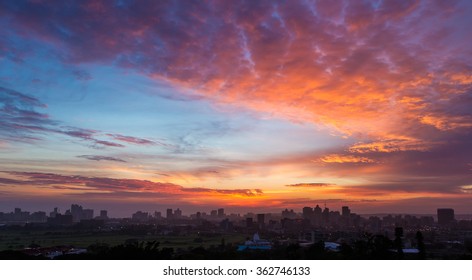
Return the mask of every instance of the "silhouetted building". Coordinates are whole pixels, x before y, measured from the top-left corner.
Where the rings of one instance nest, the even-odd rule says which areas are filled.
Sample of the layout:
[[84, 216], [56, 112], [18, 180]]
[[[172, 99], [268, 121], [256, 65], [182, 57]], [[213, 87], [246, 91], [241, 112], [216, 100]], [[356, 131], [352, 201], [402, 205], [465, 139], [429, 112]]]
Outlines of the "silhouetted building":
[[71, 214], [73, 218], [73, 222], [79, 222], [82, 218], [83, 212], [82, 214], [83, 209], [82, 206], [76, 204], [72, 204], [70, 210]]
[[232, 221], [231, 223], [228, 218], [225, 219], [223, 219], [220, 223], [220, 228], [226, 231], [231, 230], [233, 227]]
[[154, 218], [159, 219], [163, 218], [162, 217], [162, 216], [161, 212], [155, 211], [154, 214]]
[[437, 209], [438, 224], [441, 225], [447, 225], [454, 221], [455, 217], [454, 213], [454, 209], [448, 208], [440, 208], [442, 209]]
[[73, 223], [73, 219], [72, 215], [62, 215], [58, 213], [57, 212], [54, 216], [47, 219], [47, 223], [53, 225], [69, 225]]
[[296, 214], [293, 209], [290, 210], [286, 209], [282, 211], [282, 218], [290, 219], [294, 219], [296, 218]]
[[342, 209], [342, 216], [346, 218], [350, 218], [349, 217], [351, 213], [351, 211], [348, 206], [343, 206]]
[[40, 211], [36, 212], [35, 212], [30, 215], [30, 219], [32, 222], [43, 223], [47, 221], [47, 219], [46, 212]]
[[217, 213], [218, 217], [224, 217], [225, 216], [224, 209], [223, 208], [219, 208]]
[[108, 219], [107, 212], [107, 210], [102, 210], [101, 209], [99, 218], [104, 220]]
[[304, 207], [302, 210], [303, 218], [306, 219], [311, 219], [313, 216], [313, 208], [309, 207]]
[[180, 219], [182, 216], [182, 212], [178, 207], [174, 212], [173, 218], [178, 219]]
[[149, 217], [149, 214], [146, 212], [138, 211], [132, 215], [132, 220], [135, 221], [140, 222], [144, 222], [148, 221]]
[[264, 226], [265, 222], [265, 214], [257, 214], [257, 222], [260, 228], [262, 228]]
[[82, 214], [82, 219], [80, 220], [89, 220], [93, 219], [94, 214], [94, 210], [92, 209], [83, 209]]
[[216, 217], [217, 215], [217, 210], [211, 210], [210, 215], [212, 217]]
[[253, 218], [248, 218], [250, 217], [246, 218], [246, 227], [249, 228], [253, 228]]
[[58, 213], [59, 215], [59, 211], [57, 207], [56, 206], [52, 212], [51, 211], [49, 217], [54, 218]]
[[168, 219], [172, 219], [173, 217], [173, 210], [169, 208], [169, 209], [166, 210], [166, 218]]
[[322, 217], [323, 223], [327, 224], [329, 221], [330, 215], [329, 208], [325, 207], [322, 213]]
[[72, 204], [70, 210], [71, 211], [66, 212], [66, 215], [72, 215], [73, 219], [74, 224], [83, 220], [89, 220], [93, 219], [94, 210], [92, 209], [83, 209], [82, 205]]

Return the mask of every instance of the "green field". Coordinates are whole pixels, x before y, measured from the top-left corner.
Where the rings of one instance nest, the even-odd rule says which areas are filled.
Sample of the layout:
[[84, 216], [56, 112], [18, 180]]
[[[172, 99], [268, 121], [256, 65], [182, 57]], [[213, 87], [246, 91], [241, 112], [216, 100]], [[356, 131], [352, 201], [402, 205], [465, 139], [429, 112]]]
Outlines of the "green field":
[[47, 247], [63, 245], [72, 246], [80, 248], [87, 248], [90, 244], [105, 243], [111, 246], [119, 245], [130, 239], [134, 239], [139, 242], [144, 241], [156, 241], [160, 242], [160, 247], [182, 248], [195, 247], [201, 246], [206, 247], [217, 246], [221, 244], [223, 237], [226, 244], [231, 243], [236, 244], [244, 241], [247, 236], [240, 234], [224, 234], [212, 237], [200, 237], [196, 234], [192, 234], [187, 236], [173, 236], [151, 235], [136, 235], [122, 234], [114, 232], [100, 232], [102, 233], [90, 232], [58, 231], [59, 232], [43, 231], [0, 231], [0, 250], [18, 250], [27, 247], [31, 244], [36, 244], [42, 247]]

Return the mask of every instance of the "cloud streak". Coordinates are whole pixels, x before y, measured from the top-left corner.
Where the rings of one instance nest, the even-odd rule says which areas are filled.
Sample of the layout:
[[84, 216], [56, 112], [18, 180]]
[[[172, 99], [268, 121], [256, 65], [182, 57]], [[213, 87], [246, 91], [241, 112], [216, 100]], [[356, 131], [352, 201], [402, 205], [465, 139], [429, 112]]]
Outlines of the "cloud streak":
[[106, 156], [90, 155], [81, 155], [76, 157], [81, 158], [83, 158], [88, 160], [97, 161], [109, 161], [122, 162], [126, 162], [125, 160], [118, 158]]
[[35, 98], [11, 89], [0, 87], [0, 127], [0, 139], [11, 142], [17, 141], [31, 143], [41, 140], [46, 135], [56, 134], [63, 135], [82, 141], [95, 148], [107, 147], [122, 148], [126, 146], [118, 142], [120, 142], [128, 144], [146, 146], [158, 144], [165, 146], [171, 146], [162, 142], [158, 142], [136, 137], [118, 134], [107, 133], [96, 130], [65, 126], [59, 121], [52, 119], [46, 114], [38, 112], [39, 108], [43, 110], [48, 107]]
[[200, 198], [204, 200], [209, 199], [228, 196], [233, 197], [253, 197], [260, 196], [264, 194], [261, 189], [232, 189], [202, 188], [186, 188], [176, 184], [161, 182], [154, 182], [146, 180], [126, 179], [120, 179], [101, 177], [73, 176], [50, 173], [26, 172], [9, 172], [3, 171], [8, 175], [17, 177], [19, 179], [0, 178], [0, 184], [16, 186], [34, 186], [59, 190], [70, 190], [77, 191], [77, 195], [100, 194], [105, 197], [108, 195], [112, 197], [129, 195], [129, 197], [144, 196], [148, 195], [157, 196], [174, 197], [180, 199]]

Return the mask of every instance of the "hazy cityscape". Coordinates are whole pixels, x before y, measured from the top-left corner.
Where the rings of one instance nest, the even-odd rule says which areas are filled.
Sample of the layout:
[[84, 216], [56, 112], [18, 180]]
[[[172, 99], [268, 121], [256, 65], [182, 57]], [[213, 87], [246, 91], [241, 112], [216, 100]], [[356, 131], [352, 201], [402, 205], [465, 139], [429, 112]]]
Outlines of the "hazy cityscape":
[[106, 210], [95, 211], [73, 203], [70, 208], [62, 211], [55, 207], [50, 213], [39, 211], [31, 213], [18, 208], [9, 213], [0, 212], [0, 257], [4, 259], [210, 259], [424, 259], [472, 259], [472, 220], [458, 220], [452, 208], [439, 208], [436, 215], [357, 215], [347, 205], [338, 210], [317, 206], [300, 209], [286, 209], [278, 213], [256, 213], [236, 214], [226, 213], [224, 207], [210, 211], [184, 214], [180, 209], [166, 209], [165, 213], [156, 211], [152, 213], [137, 211], [131, 217], [109, 218]]

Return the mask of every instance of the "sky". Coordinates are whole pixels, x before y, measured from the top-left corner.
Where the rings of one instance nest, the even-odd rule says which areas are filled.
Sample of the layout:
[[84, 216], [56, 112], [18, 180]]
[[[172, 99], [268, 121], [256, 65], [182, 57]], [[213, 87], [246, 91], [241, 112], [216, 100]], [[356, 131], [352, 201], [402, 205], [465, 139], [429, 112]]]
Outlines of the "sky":
[[437, 208], [454, 208], [457, 213], [472, 214], [472, 1], [424, 1], [408, 0], [340, 1], [71, 1], [0, 1], [0, 211], [9, 212], [16, 206], [31, 211], [49, 211], [56, 206], [65, 211], [74, 202], [95, 210], [108, 209], [111, 216], [128, 216], [137, 210], [152, 211], [179, 207], [185, 214], [222, 208], [229, 212], [278, 212], [286, 208], [298, 211], [305, 206], [325, 205], [334, 211], [347, 204], [355, 213], [435, 213]]

